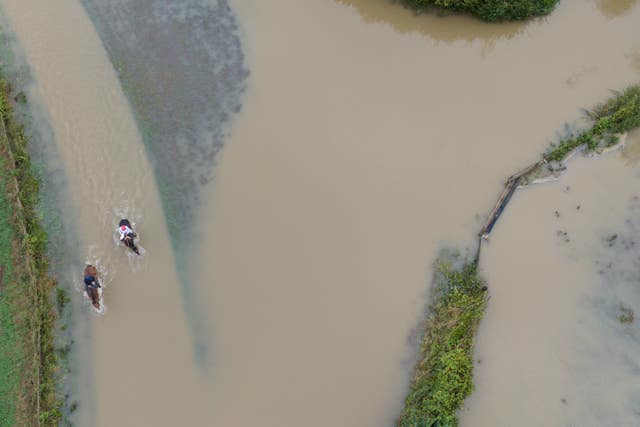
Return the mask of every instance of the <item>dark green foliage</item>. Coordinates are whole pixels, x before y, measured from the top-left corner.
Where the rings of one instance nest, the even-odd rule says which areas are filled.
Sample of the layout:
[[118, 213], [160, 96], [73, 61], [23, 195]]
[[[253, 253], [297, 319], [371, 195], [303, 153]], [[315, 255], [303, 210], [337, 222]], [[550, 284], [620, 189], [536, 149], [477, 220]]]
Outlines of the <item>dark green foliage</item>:
[[618, 135], [640, 126], [640, 85], [635, 85], [628, 88], [594, 109], [589, 115], [593, 123], [591, 127], [577, 136], [568, 138], [559, 143], [544, 157], [548, 160], [561, 161], [571, 152], [578, 147], [584, 146], [586, 151], [590, 152], [602, 147], [608, 147], [618, 143]]
[[475, 264], [467, 264], [458, 270], [453, 270], [449, 264], [441, 263], [437, 270], [437, 284], [425, 329], [419, 364], [405, 403], [405, 407], [398, 422], [398, 426], [409, 427], [456, 426], [458, 422], [456, 413], [464, 400], [473, 391], [472, 374], [472, 354], [475, 334], [486, 307], [487, 299], [486, 285], [478, 275]]
[[2, 288], [0, 292], [0, 427], [16, 425], [16, 408], [17, 404], [16, 397], [18, 391], [20, 380], [21, 350], [18, 330], [15, 320], [12, 302], [12, 296], [15, 291], [10, 283], [13, 275], [12, 242], [13, 231], [11, 221], [13, 210], [5, 190], [7, 170], [4, 159], [0, 156], [0, 265], [2, 269]]
[[544, 15], [551, 12], [559, 0], [403, 0], [405, 4], [416, 9], [423, 9], [431, 7], [443, 8], [459, 12], [469, 13], [479, 18], [490, 22], [520, 20], [526, 19], [531, 17]]

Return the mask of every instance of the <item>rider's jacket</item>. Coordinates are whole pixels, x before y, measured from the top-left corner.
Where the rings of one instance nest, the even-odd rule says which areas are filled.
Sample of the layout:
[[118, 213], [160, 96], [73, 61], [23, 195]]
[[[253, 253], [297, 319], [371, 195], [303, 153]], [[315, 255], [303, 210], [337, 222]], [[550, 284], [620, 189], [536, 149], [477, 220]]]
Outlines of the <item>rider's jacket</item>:
[[118, 230], [120, 236], [119, 238], [121, 241], [125, 239], [125, 237], [131, 234], [133, 238], [134, 235], [135, 237], [135, 233], [128, 227], [129, 226], [123, 225], [119, 227]]
[[84, 282], [86, 286], [88, 286], [96, 288], [100, 288], [100, 284], [99, 284], [94, 276], [89, 275], [84, 277]]

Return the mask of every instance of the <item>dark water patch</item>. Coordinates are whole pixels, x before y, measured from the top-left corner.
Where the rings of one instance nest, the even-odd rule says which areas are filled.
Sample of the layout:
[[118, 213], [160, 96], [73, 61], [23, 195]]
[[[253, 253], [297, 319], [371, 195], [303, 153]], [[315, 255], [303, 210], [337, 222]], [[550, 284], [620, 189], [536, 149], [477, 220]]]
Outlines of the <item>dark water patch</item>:
[[624, 16], [628, 14], [636, 4], [638, 4], [637, 0], [596, 0], [595, 4], [597, 8], [603, 16], [611, 19]]
[[636, 69], [639, 73], [640, 71], [640, 46], [633, 49], [628, 56], [629, 56], [632, 67]]
[[201, 322], [198, 318], [197, 299], [192, 293], [187, 267], [188, 251], [196, 238], [197, 209], [200, 204], [200, 188], [212, 180], [216, 157], [230, 132], [232, 117], [241, 110], [241, 98], [248, 74], [238, 34], [238, 26], [227, 1], [189, 0], [177, 3], [166, 0], [112, 1], [82, 0], [103, 42], [131, 105], [153, 166], [161, 196], [185, 299], [185, 309], [189, 315], [196, 346], [197, 358], [205, 358], [207, 344], [197, 338], [206, 335], [199, 332]]

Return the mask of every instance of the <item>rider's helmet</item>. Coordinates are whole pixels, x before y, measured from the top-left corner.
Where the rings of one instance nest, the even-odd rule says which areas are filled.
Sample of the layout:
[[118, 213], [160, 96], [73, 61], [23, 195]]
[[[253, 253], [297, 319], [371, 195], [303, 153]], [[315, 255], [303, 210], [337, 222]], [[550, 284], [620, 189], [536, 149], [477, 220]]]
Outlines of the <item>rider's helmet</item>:
[[120, 230], [124, 232], [124, 230], [125, 232], [127, 227], [124, 225], [123, 224], [120, 228]]

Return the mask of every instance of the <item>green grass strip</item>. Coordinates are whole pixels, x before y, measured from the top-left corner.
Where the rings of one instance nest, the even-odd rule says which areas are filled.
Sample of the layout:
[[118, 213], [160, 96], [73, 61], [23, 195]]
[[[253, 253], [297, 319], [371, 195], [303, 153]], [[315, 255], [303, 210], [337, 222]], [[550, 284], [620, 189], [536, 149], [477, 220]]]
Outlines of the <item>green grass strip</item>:
[[20, 346], [21, 342], [15, 321], [9, 282], [13, 272], [12, 248], [13, 232], [10, 220], [13, 215], [12, 204], [9, 203], [6, 187], [7, 174], [6, 163], [0, 156], [0, 269], [2, 269], [2, 287], [0, 291], [0, 427], [6, 427], [16, 425], [16, 412], [19, 386], [20, 382], [21, 351]]
[[[60, 408], [61, 403], [56, 394], [55, 376], [58, 368], [54, 345], [54, 327], [56, 316], [52, 301], [52, 291], [56, 283], [48, 274], [48, 260], [45, 254], [47, 241], [47, 236], [40, 222], [37, 208], [39, 199], [39, 181], [33, 171], [27, 148], [27, 140], [23, 128], [15, 120], [12, 107], [10, 86], [0, 78], [0, 153], [2, 160], [0, 176], [4, 177], [5, 185], [0, 188], [7, 216], [0, 212], [0, 256], [7, 257], [7, 264], [12, 266], [11, 271], [5, 270], [4, 281], [6, 286], [2, 292], [1, 304], [0, 323], [14, 344], [10, 352], [0, 354], [3, 360], [0, 364], [12, 377], [6, 384], [6, 391], [13, 390], [13, 396], [7, 396], [7, 419], [0, 419], [0, 425], [57, 426], [61, 416]], [[7, 228], [2, 219], [6, 219]]]
[[473, 390], [472, 374], [473, 366], [472, 362], [474, 338], [487, 304], [487, 289], [484, 282], [478, 275], [476, 266], [470, 262], [459, 269], [454, 269], [448, 264], [443, 262], [438, 264], [436, 285], [426, 324], [419, 362], [402, 414], [397, 424], [401, 427], [445, 427], [458, 425], [457, 411], [465, 399]]
[[419, 10], [433, 7], [471, 14], [483, 20], [490, 22], [509, 21], [522, 20], [537, 16], [545, 15], [551, 12], [559, 0], [403, 0], [406, 5]]
[[604, 103], [597, 106], [588, 114], [592, 121], [592, 126], [578, 135], [567, 138], [555, 145], [545, 156], [545, 160], [562, 161], [575, 149], [582, 147], [588, 152], [592, 152], [604, 147], [615, 145], [619, 139], [619, 135], [640, 126], [640, 85], [632, 85]]

